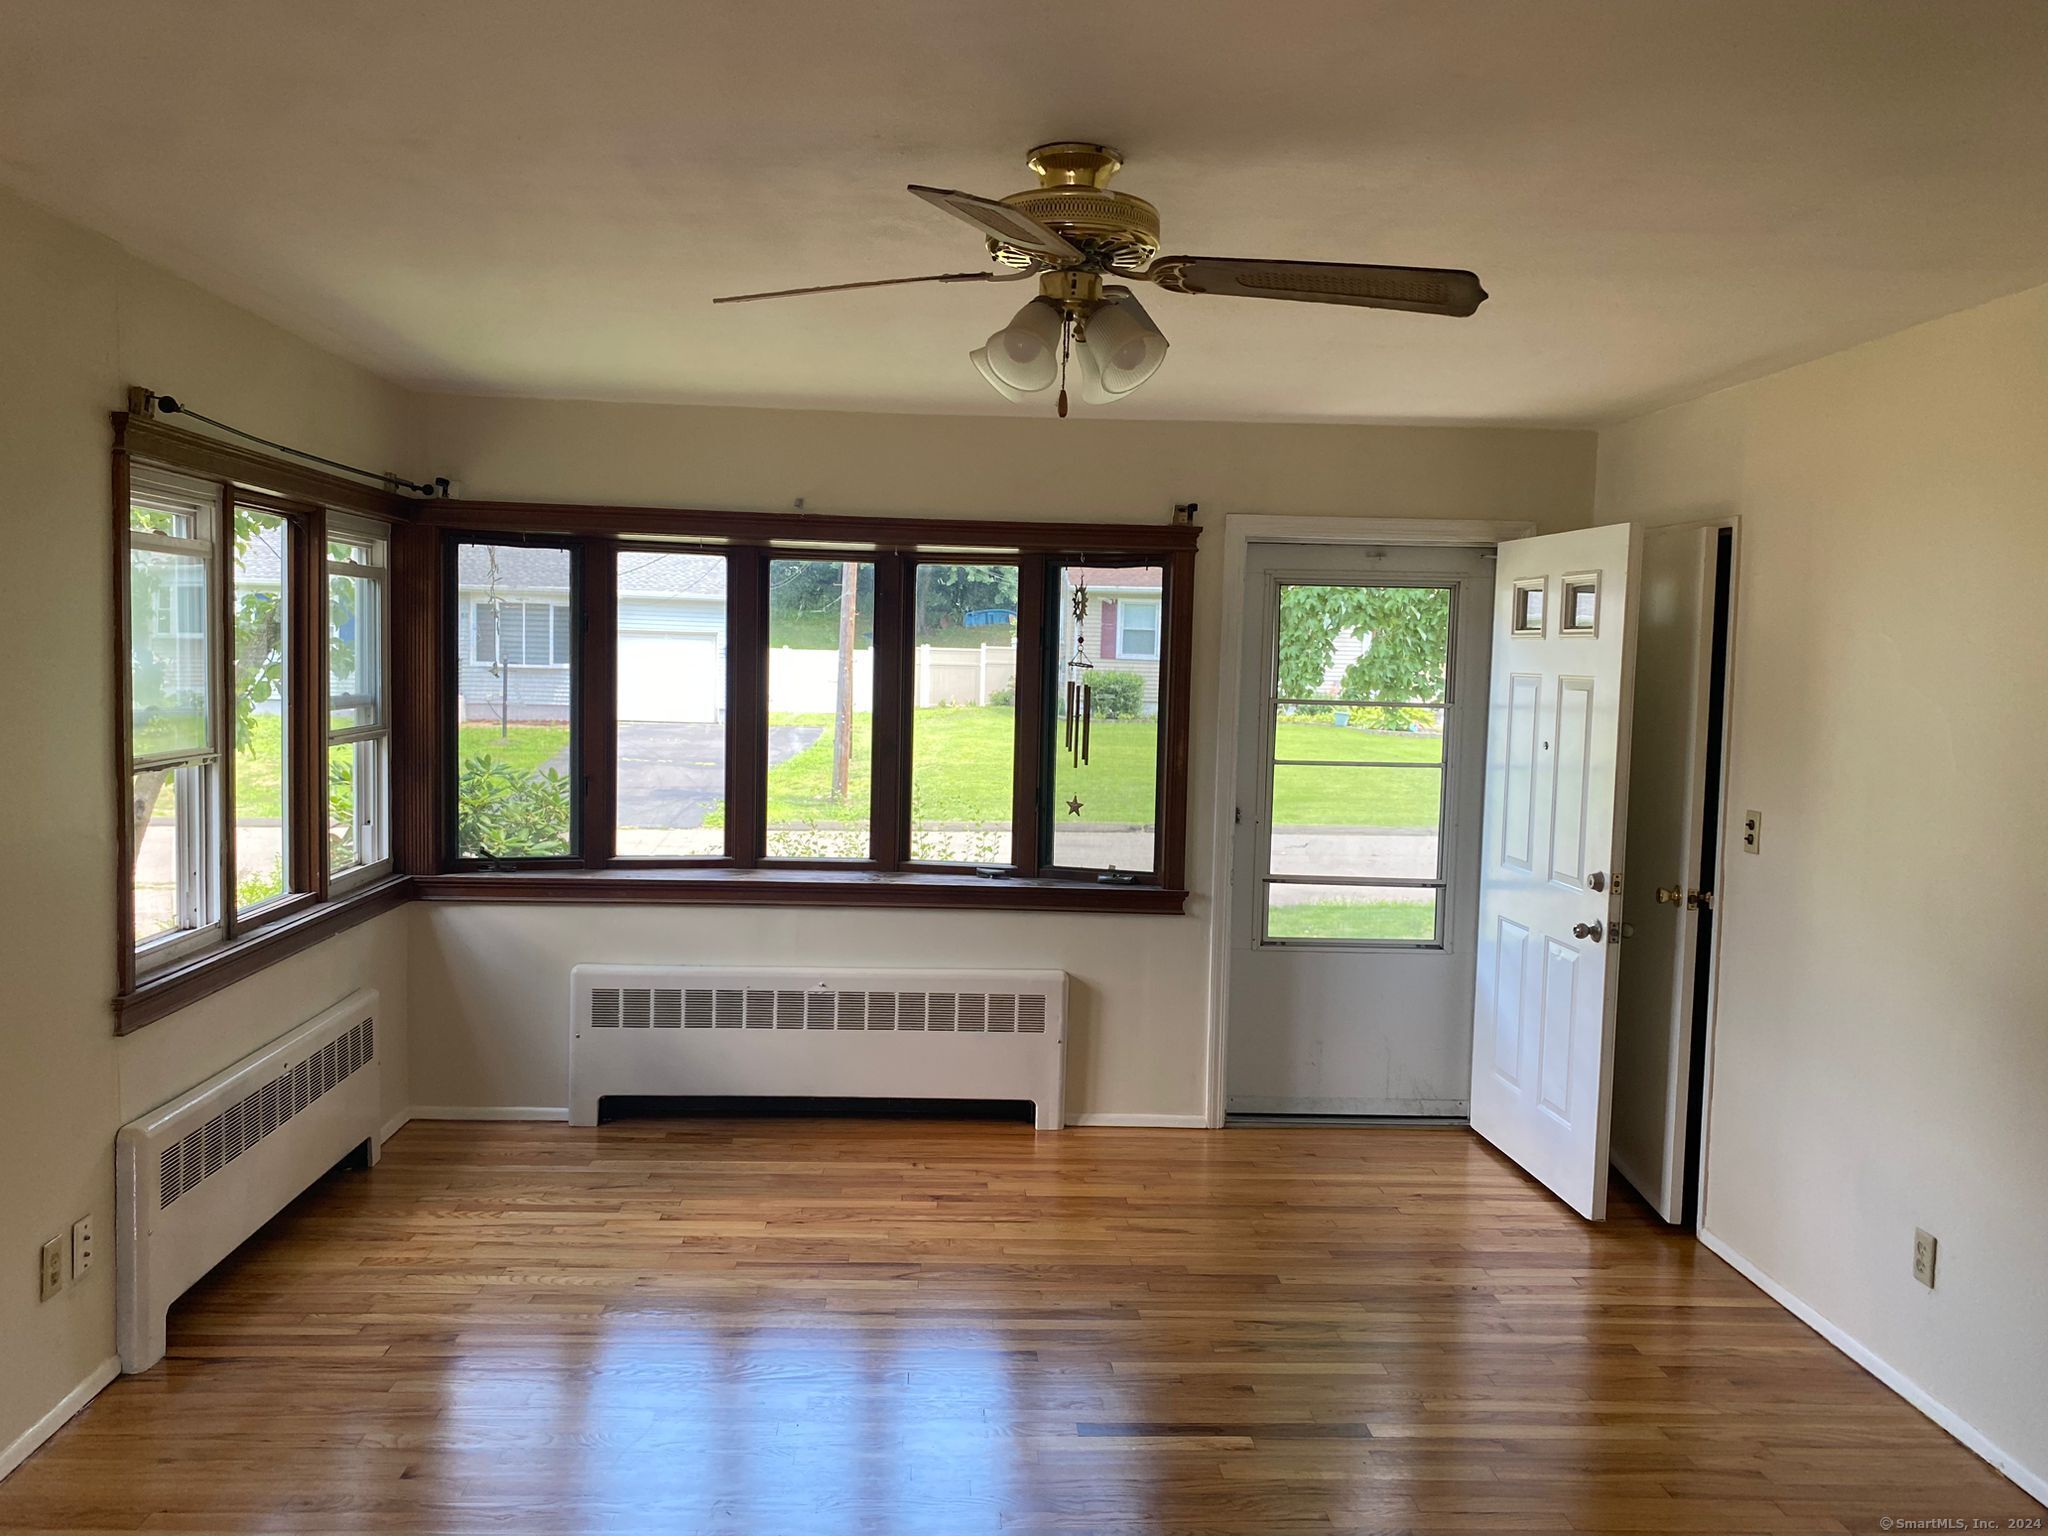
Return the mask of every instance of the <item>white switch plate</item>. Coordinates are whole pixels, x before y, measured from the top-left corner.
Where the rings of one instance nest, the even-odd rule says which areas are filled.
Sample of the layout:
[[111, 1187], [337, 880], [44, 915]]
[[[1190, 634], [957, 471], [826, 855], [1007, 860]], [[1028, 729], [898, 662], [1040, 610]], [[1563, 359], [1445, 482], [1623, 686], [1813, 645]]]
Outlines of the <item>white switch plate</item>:
[[94, 1259], [94, 1239], [92, 1218], [90, 1214], [78, 1219], [71, 1228], [70, 1260], [71, 1280], [76, 1281], [82, 1279], [91, 1270]]
[[1754, 855], [1760, 853], [1762, 821], [1761, 811], [1745, 810], [1742, 817], [1740, 846], [1742, 852]]

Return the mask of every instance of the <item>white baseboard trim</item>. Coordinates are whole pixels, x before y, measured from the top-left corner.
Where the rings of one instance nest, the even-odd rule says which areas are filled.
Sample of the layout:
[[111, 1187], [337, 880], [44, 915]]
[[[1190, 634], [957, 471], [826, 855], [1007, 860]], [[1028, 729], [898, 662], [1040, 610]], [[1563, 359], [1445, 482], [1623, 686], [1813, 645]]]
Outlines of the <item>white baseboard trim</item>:
[[413, 1106], [408, 1118], [415, 1120], [461, 1121], [542, 1121], [565, 1122], [570, 1118], [567, 1107], [541, 1106]]
[[0, 1451], [0, 1480], [4, 1480], [119, 1375], [119, 1357], [111, 1356], [97, 1367], [31, 1427]]
[[1782, 1307], [2035, 1499], [2048, 1505], [2048, 1478], [2024, 1465], [1921, 1386], [1758, 1268], [1752, 1261], [1703, 1226], [1697, 1232], [1702, 1243]]
[[379, 1147], [386, 1143], [414, 1117], [414, 1112], [408, 1109], [399, 1113], [381, 1127], [377, 1136], [377, 1143]]
[[1181, 1128], [1208, 1129], [1208, 1118], [1201, 1114], [1149, 1114], [1088, 1113], [1069, 1116], [1066, 1124], [1076, 1127]]

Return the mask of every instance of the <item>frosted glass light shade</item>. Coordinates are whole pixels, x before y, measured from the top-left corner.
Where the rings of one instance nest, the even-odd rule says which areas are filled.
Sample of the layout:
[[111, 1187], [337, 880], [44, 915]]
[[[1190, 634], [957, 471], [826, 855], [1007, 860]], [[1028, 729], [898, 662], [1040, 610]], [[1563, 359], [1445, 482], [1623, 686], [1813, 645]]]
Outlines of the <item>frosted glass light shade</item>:
[[1111, 399], [1127, 394], [1144, 383], [1161, 367], [1170, 344], [1128, 289], [1111, 288], [1110, 301], [1095, 311], [1088, 321], [1085, 344], [1091, 354], [1102, 392]]
[[1058, 378], [1063, 316], [1058, 304], [1041, 296], [1027, 303], [1007, 326], [991, 335], [984, 350], [988, 377], [1019, 393], [1033, 393], [1050, 387]]
[[1009, 386], [996, 374], [989, 361], [988, 348], [984, 346], [970, 351], [970, 359], [983, 378], [1000, 394], [1013, 402], [1026, 398], [1024, 393]]

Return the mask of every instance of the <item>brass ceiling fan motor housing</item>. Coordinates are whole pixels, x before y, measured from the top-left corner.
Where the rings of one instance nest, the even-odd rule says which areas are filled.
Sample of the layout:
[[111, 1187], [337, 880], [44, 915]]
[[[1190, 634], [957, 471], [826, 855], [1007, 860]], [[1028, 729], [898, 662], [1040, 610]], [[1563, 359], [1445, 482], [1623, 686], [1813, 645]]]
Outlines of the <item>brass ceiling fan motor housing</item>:
[[[1001, 198], [1002, 203], [1044, 224], [1113, 271], [1134, 272], [1144, 268], [1160, 248], [1160, 222], [1156, 207], [1139, 197], [1109, 189], [1108, 183], [1124, 163], [1120, 152], [1107, 146], [1080, 142], [1059, 142], [1037, 146], [1027, 157], [1027, 165], [1040, 179], [1040, 187]], [[1046, 265], [1044, 260], [991, 239], [988, 246], [997, 260], [1017, 268]]]

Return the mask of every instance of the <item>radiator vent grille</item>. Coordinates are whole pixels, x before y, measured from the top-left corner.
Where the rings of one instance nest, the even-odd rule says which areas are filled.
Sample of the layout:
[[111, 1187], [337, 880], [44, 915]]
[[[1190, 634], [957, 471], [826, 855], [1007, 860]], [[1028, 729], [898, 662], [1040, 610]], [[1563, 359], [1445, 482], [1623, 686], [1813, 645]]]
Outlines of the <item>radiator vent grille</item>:
[[374, 1059], [374, 1019], [367, 1017], [328, 1044], [230, 1104], [160, 1151], [160, 1209], [166, 1207], [251, 1149]]
[[601, 987], [592, 990], [588, 1025], [594, 1029], [670, 1029], [860, 1031], [1018, 1035], [1044, 1035], [1047, 1025], [1047, 998], [1038, 992], [852, 990], [689, 987], [685, 988]]

